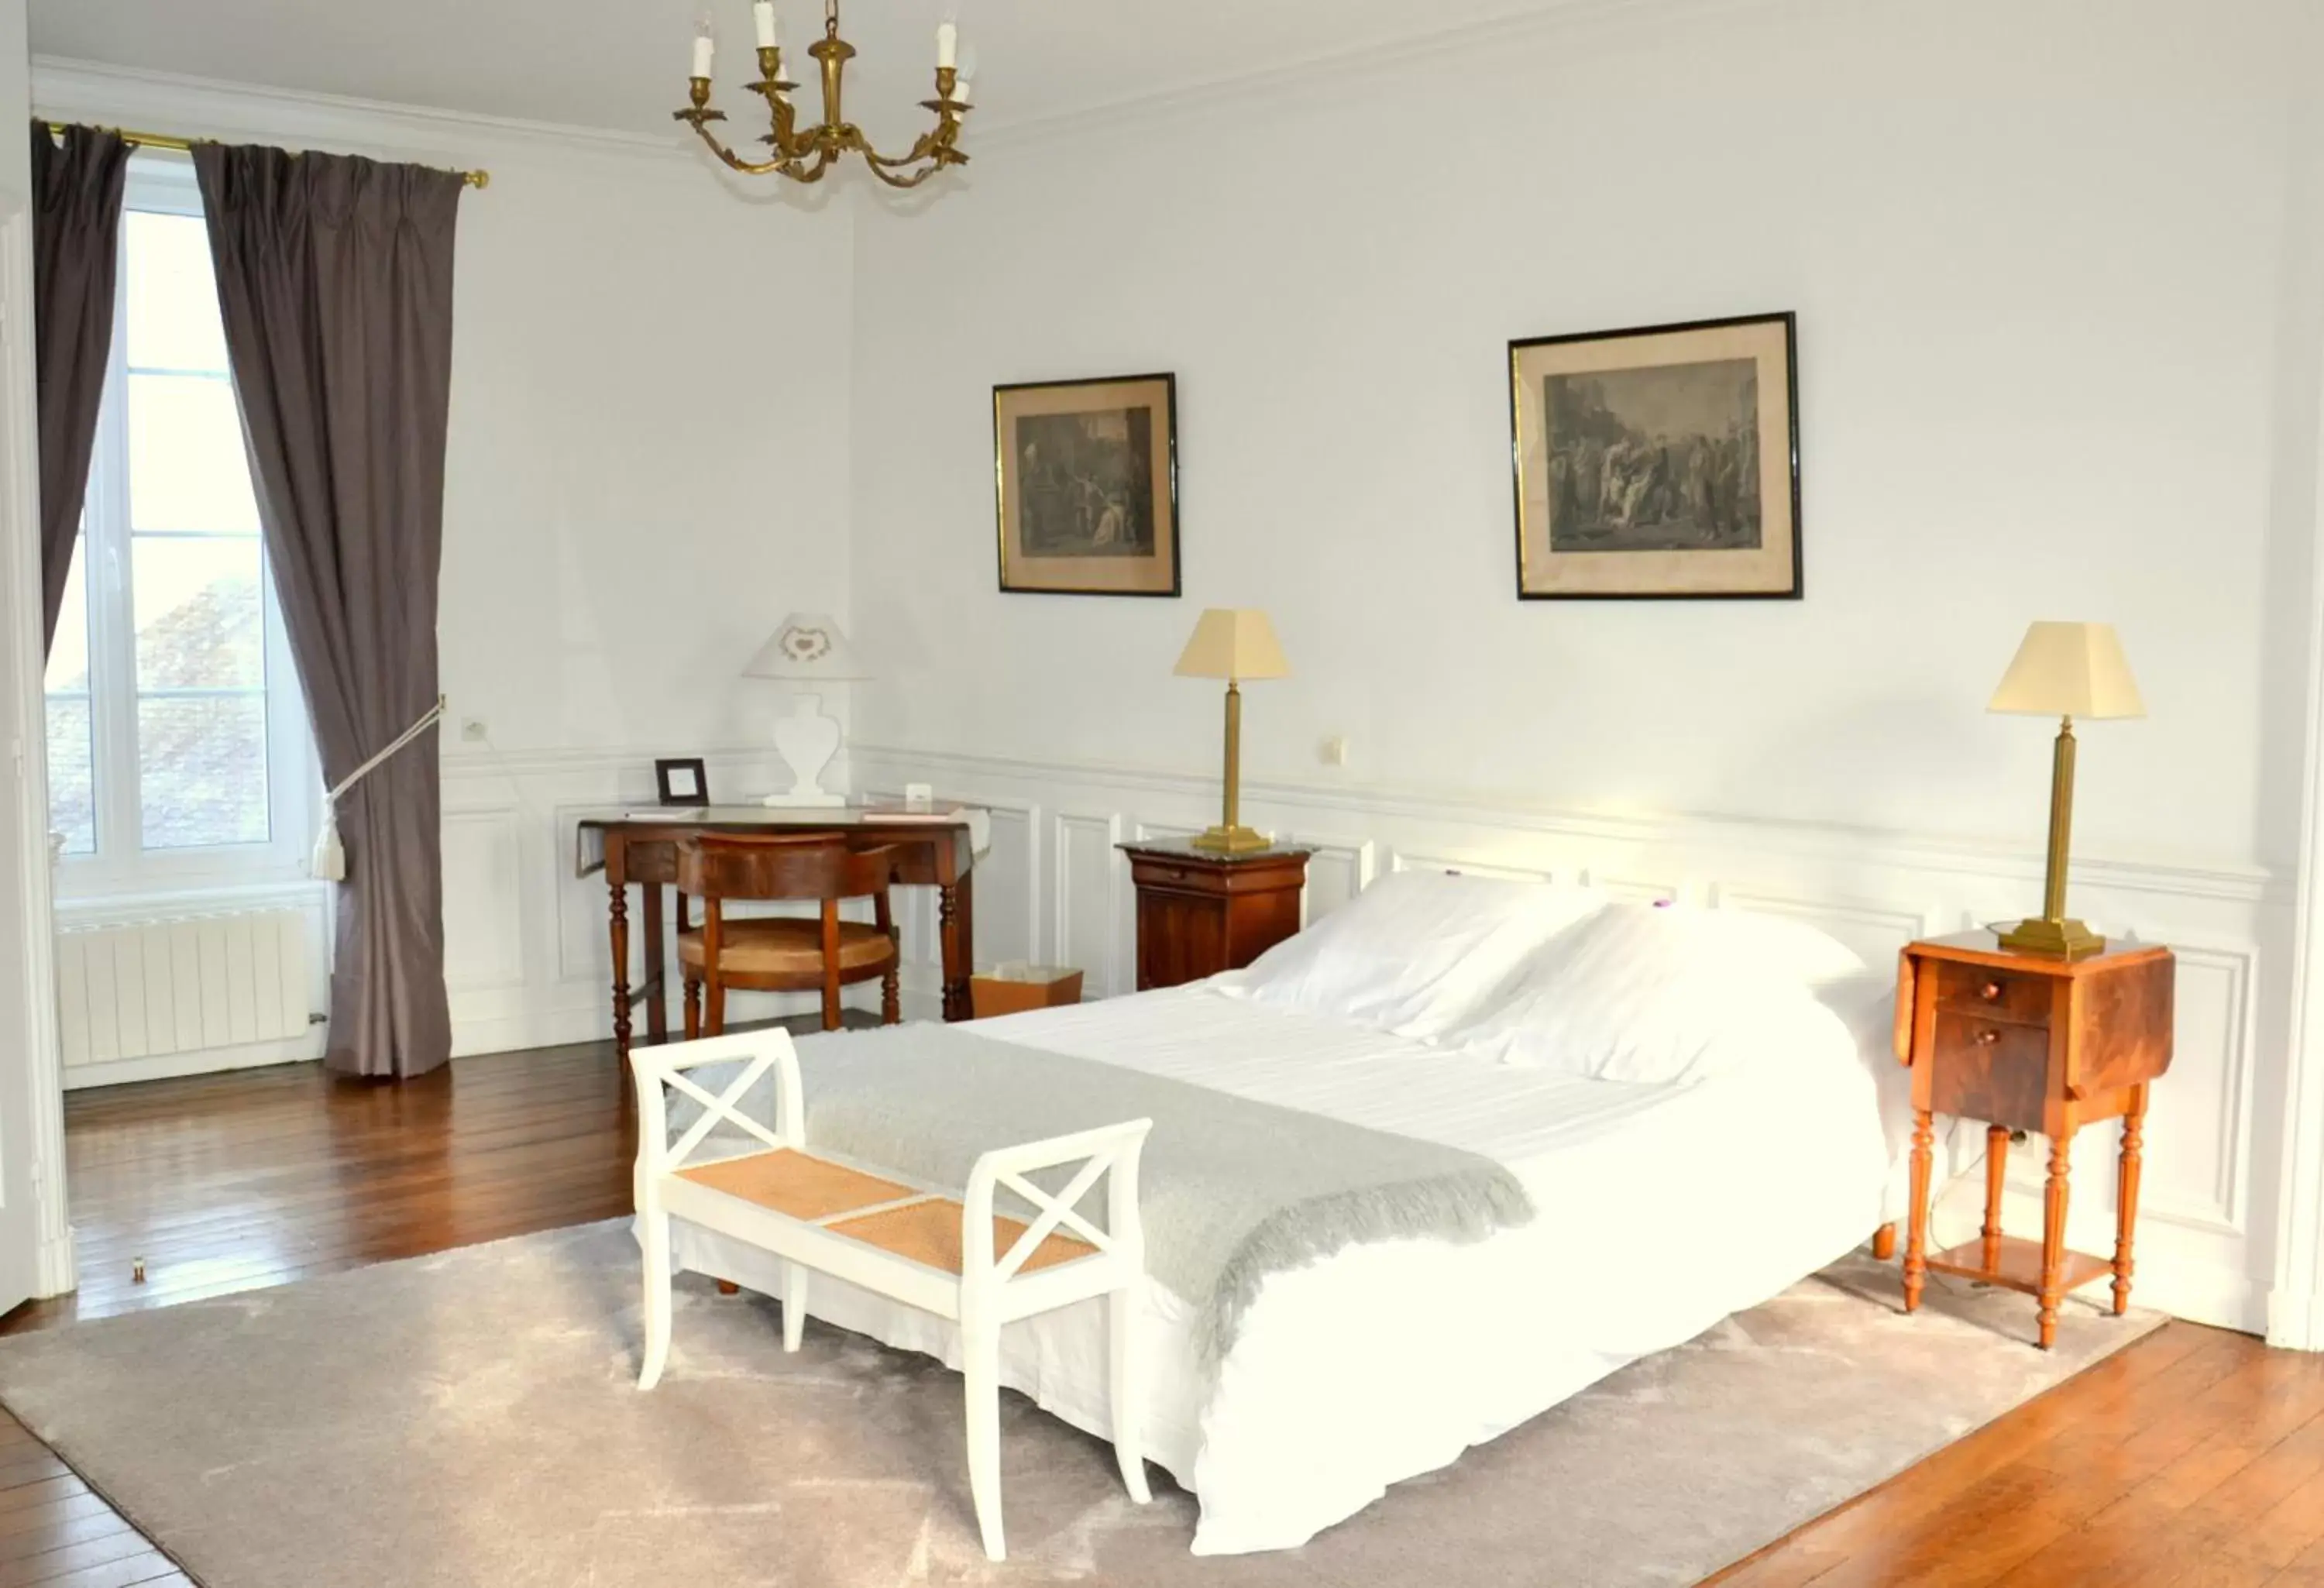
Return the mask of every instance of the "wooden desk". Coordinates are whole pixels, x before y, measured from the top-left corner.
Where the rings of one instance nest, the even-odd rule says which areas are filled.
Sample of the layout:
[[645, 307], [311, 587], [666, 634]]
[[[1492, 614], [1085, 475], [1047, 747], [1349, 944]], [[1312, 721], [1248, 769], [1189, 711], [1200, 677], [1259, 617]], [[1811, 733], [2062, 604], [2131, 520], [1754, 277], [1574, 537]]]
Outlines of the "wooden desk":
[[[895, 879], [899, 884], [934, 886], [938, 891], [945, 1020], [971, 1019], [969, 984], [973, 964], [972, 843], [967, 821], [866, 822], [860, 811], [844, 808], [792, 810], [752, 806], [670, 809], [666, 815], [641, 811], [622, 817], [585, 819], [577, 825], [576, 875], [603, 872], [608, 885], [614, 1037], [624, 1058], [632, 1047], [632, 1009], [640, 999], [646, 1001], [649, 1039], [659, 1045], [669, 1035], [661, 888], [676, 882], [676, 845], [705, 832], [781, 832], [844, 837], [857, 850], [888, 846], [899, 852]], [[635, 882], [642, 888], [644, 983], [633, 992], [628, 983], [629, 919], [627, 888]]]
[[[2036, 1297], [2039, 1345], [2053, 1344], [2060, 1300], [2066, 1292], [2111, 1273], [2115, 1314], [2128, 1309], [2144, 1131], [2150, 1085], [2167, 1071], [2172, 1056], [2174, 958], [2165, 946], [2111, 942], [2102, 953], [2073, 960], [2002, 950], [1989, 931], [1910, 944], [1901, 956], [1895, 1036], [1896, 1057], [1912, 1068], [1914, 1111], [1909, 1236], [1903, 1279], [1905, 1309], [1917, 1308], [1928, 1270], [2015, 1288]], [[1926, 1250], [1933, 1116], [1940, 1113], [1988, 1122], [1985, 1215], [1980, 1239], [1934, 1254]], [[2117, 1171], [2117, 1229], [2113, 1260], [2070, 1251], [2064, 1244], [2071, 1142], [2080, 1125], [2116, 1118], [2123, 1122]], [[2004, 1235], [1999, 1213], [2012, 1131], [2041, 1132], [2049, 1141], [2043, 1239], [2038, 1242]]]

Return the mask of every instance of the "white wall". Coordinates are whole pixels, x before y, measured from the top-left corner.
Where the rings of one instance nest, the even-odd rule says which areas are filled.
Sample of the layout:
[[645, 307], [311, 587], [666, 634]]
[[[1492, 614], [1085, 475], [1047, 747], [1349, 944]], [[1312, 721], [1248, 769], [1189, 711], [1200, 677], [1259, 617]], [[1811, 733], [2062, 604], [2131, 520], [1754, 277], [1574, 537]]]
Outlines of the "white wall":
[[[1245, 765], [1257, 776], [1319, 776], [1317, 741], [1344, 732], [1355, 750], [1347, 781], [1490, 789], [1597, 808], [1747, 814], [2024, 841], [2041, 820], [2049, 733], [1978, 710], [2028, 618], [2095, 616], [2119, 624], [2154, 717], [2086, 734], [2080, 830], [2087, 851], [2284, 860], [2294, 844], [2286, 804], [2263, 797], [2263, 666], [2298, 644], [2264, 624], [2292, 96], [2309, 91], [2288, 4], [1873, 6], [1831, 1], [1700, 8], [1639, 6], [1628, 25], [1498, 36], [1490, 51], [1388, 58], [1379, 73], [1301, 79], [980, 150], [971, 192], [903, 218], [868, 216], [858, 248], [856, 625], [892, 677], [866, 698], [862, 740], [1194, 770], [1214, 757], [1216, 691], [1167, 677], [1194, 612], [1207, 604], [1268, 606], [1301, 677], [1249, 692]], [[1514, 600], [1505, 345], [1510, 337], [1778, 309], [1800, 313], [1806, 601], [1525, 605]], [[997, 381], [1152, 369], [1179, 374], [1186, 600], [1179, 604], [1000, 596], [994, 589], [989, 384]]]
[[[776, 201], [731, 189], [678, 143], [575, 132], [44, 62], [33, 88], [42, 111], [66, 118], [490, 169], [490, 187], [464, 196], [457, 245], [455, 349], [439, 623], [442, 680], [454, 718], [444, 734], [447, 966], [462, 1052], [591, 1038], [608, 1024], [603, 885], [573, 878], [572, 821], [653, 799], [653, 757], [712, 753], [715, 793], [772, 787], [774, 772], [731, 747], [761, 742], [781, 690], [738, 674], [788, 609], [846, 611], [851, 226], [825, 197]], [[486, 740], [462, 737], [467, 721], [482, 722]]]
[[[1261, 824], [1323, 844], [1311, 910], [1397, 864], [1460, 863], [1796, 910], [1882, 954], [1912, 934], [2023, 913], [2037, 898], [2050, 727], [1980, 710], [2028, 619], [2099, 617], [2120, 626], [2153, 715], [2083, 734], [2076, 901], [2095, 922], [2181, 947], [2179, 1059], [2155, 1105], [2142, 1294], [2194, 1316], [2258, 1326], [2273, 1269], [2314, 510], [2317, 355], [2324, 313], [2313, 173], [2318, 20], [2292, 1], [1893, 6], [1831, 0], [1609, 7], [979, 143], [968, 191], [906, 217], [865, 208], [856, 254], [853, 630], [883, 674], [859, 705], [858, 766], [882, 784], [927, 777], [1002, 807], [1002, 850], [979, 893], [979, 956], [1060, 956], [1126, 991], [1132, 930], [1114, 840], [1201, 825], [1214, 797], [1218, 695], [1168, 670], [1200, 607], [1268, 607], [1300, 676], [1247, 692], [1247, 808]], [[1520, 605], [1514, 596], [1505, 344], [1514, 337], [1784, 309], [1800, 315], [1804, 601]], [[1161, 369], [1179, 375], [1185, 601], [1003, 596], [995, 590], [989, 386], [998, 382]], [[2093, 1241], [2107, 1211], [2103, 1140], [2089, 1141], [2077, 1229]], [[1330, 734], [1353, 745], [1344, 771], [1316, 758]]]

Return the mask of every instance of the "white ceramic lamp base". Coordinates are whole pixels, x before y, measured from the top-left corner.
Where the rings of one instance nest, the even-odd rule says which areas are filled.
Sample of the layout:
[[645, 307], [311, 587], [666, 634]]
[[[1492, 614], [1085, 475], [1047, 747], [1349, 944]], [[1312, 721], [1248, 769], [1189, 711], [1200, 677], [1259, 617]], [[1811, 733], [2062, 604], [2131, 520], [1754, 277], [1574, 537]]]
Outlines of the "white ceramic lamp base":
[[796, 696], [793, 714], [775, 720], [772, 737], [777, 751], [794, 776], [791, 789], [765, 797], [764, 805], [781, 808], [837, 808], [846, 804], [844, 795], [825, 791], [819, 779], [840, 748], [843, 734], [838, 721], [822, 713], [819, 695], [806, 693]]

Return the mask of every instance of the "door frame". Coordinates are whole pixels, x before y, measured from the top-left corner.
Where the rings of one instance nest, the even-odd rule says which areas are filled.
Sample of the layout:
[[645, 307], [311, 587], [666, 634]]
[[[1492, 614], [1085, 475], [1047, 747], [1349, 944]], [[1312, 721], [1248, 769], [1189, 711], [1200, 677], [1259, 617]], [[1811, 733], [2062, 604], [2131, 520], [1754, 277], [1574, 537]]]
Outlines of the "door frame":
[[[14, 844], [26, 882], [20, 905], [28, 996], [23, 1032], [0, 1033], [0, 1042], [24, 1054], [24, 1064], [15, 1076], [0, 1066], [0, 1108], [25, 1107], [30, 1126], [32, 1193], [36, 1202], [39, 1238], [34, 1275], [35, 1297], [59, 1296], [76, 1288], [77, 1272], [65, 1172], [62, 1070], [56, 1015], [52, 859], [44, 820], [47, 784], [38, 511], [38, 449], [32, 323], [33, 278], [31, 217], [23, 195], [12, 182], [0, 198], [0, 586], [21, 594], [0, 603], [0, 642], [12, 651], [18, 687], [0, 705], [0, 739], [14, 739], [21, 748], [15, 765], [24, 816], [0, 841]], [[22, 1100], [5, 1094], [16, 1085], [26, 1089]]]

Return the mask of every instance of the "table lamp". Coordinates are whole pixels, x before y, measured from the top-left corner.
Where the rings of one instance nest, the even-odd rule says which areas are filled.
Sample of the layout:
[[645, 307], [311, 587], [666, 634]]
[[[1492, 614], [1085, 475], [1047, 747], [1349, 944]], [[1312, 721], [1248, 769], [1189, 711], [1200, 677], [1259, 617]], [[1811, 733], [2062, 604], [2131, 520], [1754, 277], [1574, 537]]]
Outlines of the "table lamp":
[[2002, 947], [2072, 958], [2099, 952], [2106, 939], [2065, 913], [2076, 746], [2072, 720], [2144, 717], [2144, 706], [2113, 627], [2103, 623], [2036, 622], [2031, 624], [2011, 665], [1987, 706], [1989, 712], [2061, 716], [2061, 726], [2055, 742], [2043, 914], [1999, 934]]
[[[807, 682], [836, 683], [868, 679], [844, 633], [833, 619], [822, 614], [794, 613], [786, 617], [777, 632], [743, 669], [743, 676]], [[844, 796], [822, 789], [819, 777], [842, 746], [841, 724], [822, 713], [820, 693], [797, 691], [792, 714], [775, 720], [772, 737], [777, 752], [789, 768], [794, 780], [791, 789], [765, 797], [767, 807], [835, 808], [845, 805]]]
[[1191, 840], [1197, 849], [1231, 855], [1268, 849], [1270, 839], [1239, 824], [1240, 680], [1286, 678], [1290, 671], [1266, 612], [1257, 609], [1210, 609], [1204, 612], [1173, 672], [1177, 676], [1226, 679], [1222, 821]]

